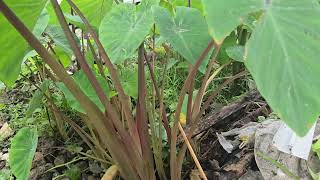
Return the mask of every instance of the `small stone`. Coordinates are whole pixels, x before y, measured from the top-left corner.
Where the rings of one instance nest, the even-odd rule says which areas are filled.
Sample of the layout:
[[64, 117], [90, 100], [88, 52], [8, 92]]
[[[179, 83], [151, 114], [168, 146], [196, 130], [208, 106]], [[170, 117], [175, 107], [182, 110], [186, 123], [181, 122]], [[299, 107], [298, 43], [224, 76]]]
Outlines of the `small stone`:
[[6, 161], [0, 161], [0, 169], [3, 169], [6, 165]]
[[218, 171], [219, 169], [220, 171], [220, 166], [218, 161], [214, 159], [210, 160], [209, 161], [209, 162], [211, 166], [212, 170]]
[[82, 170], [87, 168], [88, 167], [88, 163], [85, 161], [81, 161], [75, 164], [78, 168]]
[[0, 151], [0, 160], [8, 162], [9, 160], [9, 153], [4, 153], [3, 155]]
[[4, 140], [11, 136], [13, 133], [12, 129], [10, 128], [8, 123], [6, 123], [8, 122], [4, 123], [0, 130], [0, 139]]
[[42, 166], [46, 163], [43, 155], [41, 152], [36, 152], [34, 156], [34, 158], [32, 164], [32, 168], [33, 168], [37, 167]]

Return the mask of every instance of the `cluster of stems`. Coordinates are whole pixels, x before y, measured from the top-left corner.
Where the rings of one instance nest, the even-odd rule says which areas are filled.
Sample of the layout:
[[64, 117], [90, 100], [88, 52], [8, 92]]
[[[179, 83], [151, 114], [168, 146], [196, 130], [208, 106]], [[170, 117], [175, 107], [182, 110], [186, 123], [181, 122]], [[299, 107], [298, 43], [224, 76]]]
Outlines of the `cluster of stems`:
[[[188, 148], [201, 174], [202, 178], [206, 179], [205, 175], [198, 160], [189, 142], [199, 120], [206, 109], [222, 89], [236, 79], [245, 75], [247, 72], [241, 72], [228, 79], [223, 83], [203, 102], [204, 97], [208, 85], [217, 74], [223, 67], [213, 70], [221, 45], [212, 40], [193, 66], [191, 66], [189, 73], [181, 89], [175, 113], [173, 127], [169, 126], [168, 118], [165, 111], [166, 107], [163, 101], [163, 85], [159, 87], [154, 70], [155, 50], [150, 59], [147, 55], [144, 42], [141, 44], [138, 50], [138, 98], [136, 106], [136, 113], [133, 114], [130, 98], [126, 95], [122, 86], [116, 69], [110, 60], [96, 33], [84, 15], [72, 0], [67, 0], [72, 10], [72, 12], [80, 17], [85, 25], [86, 29], [84, 33], [88, 34], [95, 44], [98, 52], [88, 38], [87, 45], [89, 50], [85, 52], [86, 48], [80, 48], [74, 38], [72, 30], [66, 20], [57, 0], [50, 0], [54, 8], [56, 15], [76, 58], [78, 64], [89, 80], [99, 99], [104, 106], [105, 110], [103, 113], [96, 105], [80, 88], [74, 80], [66, 71], [57, 58], [50, 51], [51, 48], [46, 48], [21, 21], [11, 9], [6, 5], [4, 1], [0, 1], [0, 9], [3, 14], [33, 49], [35, 49], [48, 69], [45, 71], [52, 80], [62, 82], [74, 96], [83, 108], [87, 114], [82, 118], [92, 131], [90, 135], [79, 126], [64, 115], [49, 97], [47, 97], [50, 108], [56, 115], [57, 119], [61, 119], [68, 124], [77, 132], [90, 148], [95, 150], [95, 155], [104, 162], [112, 164], [112, 169], [117, 169], [121, 177], [125, 179], [133, 179], [154, 180], [158, 177], [164, 180], [168, 179], [169, 173], [165, 171], [162, 153], [162, 145], [161, 136], [158, 138], [155, 128], [151, 128], [151, 135], [149, 131], [156, 118], [151, 114], [155, 113], [148, 104], [145, 69], [145, 63], [146, 61], [153, 86], [152, 90], [155, 97], [160, 103], [160, 111], [158, 120], [163, 126], [167, 135], [170, 146], [170, 179], [177, 180], [181, 179], [181, 172], [183, 160]], [[105, 79], [107, 84], [118, 93], [117, 97], [109, 99], [99, 83], [94, 73], [88, 64], [86, 58], [85, 53], [91, 53], [97, 63], [99, 72]], [[194, 89], [194, 80], [200, 66], [208, 54], [214, 49], [206, 71], [202, 79], [201, 86], [193, 102], [192, 93]], [[186, 117], [189, 125], [189, 131], [185, 133], [179, 122], [179, 118], [184, 98], [187, 93], [189, 93], [188, 100], [187, 113]], [[177, 138], [180, 131], [185, 141], [179, 151], [177, 151]], [[107, 78], [104, 73], [103, 68], [108, 68], [109, 75]]]

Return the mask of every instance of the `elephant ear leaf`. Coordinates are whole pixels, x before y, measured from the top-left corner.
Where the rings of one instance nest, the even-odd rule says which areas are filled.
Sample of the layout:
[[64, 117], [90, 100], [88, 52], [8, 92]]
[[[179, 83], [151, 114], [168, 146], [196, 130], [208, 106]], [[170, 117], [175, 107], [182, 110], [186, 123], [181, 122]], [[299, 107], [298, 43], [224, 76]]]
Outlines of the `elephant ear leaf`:
[[243, 21], [244, 17], [250, 13], [263, 11], [255, 27], [245, 49], [244, 62], [254, 79], [260, 92], [272, 108], [298, 135], [304, 136], [313, 125], [320, 114], [320, 77], [319, 79], [320, 69], [319, 57], [320, 47], [320, 6], [317, 0], [283, 0], [279, 1], [273, 0], [229, 0], [227, 4], [222, 0], [203, 0], [203, 2], [210, 34], [216, 41], [220, 42]]
[[[0, 41], [1, 45], [2, 45], [0, 53], [0, 81], [4, 82], [8, 86], [12, 86], [18, 77], [21, 70], [21, 64], [25, 55], [28, 51], [29, 47], [27, 43], [23, 38], [7, 20], [4, 15], [0, 15], [0, 22], [1, 26], [0, 31], [1, 36]], [[47, 0], [36, 0], [38, 1], [30, 0], [6, 0], [5, 2], [8, 6], [28, 28], [31, 31], [39, 32], [38, 28], [34, 29], [38, 19], [46, 4]]]
[[9, 161], [10, 167], [13, 173], [17, 179], [22, 180], [27, 180], [29, 175], [32, 164], [32, 162], [34, 155], [35, 154], [38, 141], [38, 134], [36, 129], [31, 129], [26, 127], [21, 129], [20, 129], [16, 135], [13, 138], [11, 142], [11, 147], [9, 151]]
[[126, 59], [131, 57], [136, 51], [136, 50], [143, 41], [148, 34], [154, 22], [151, 10], [151, 6], [159, 4], [159, 0], [149, 0], [147, 1], [142, 1], [141, 5], [137, 6], [130, 4], [122, 3], [118, 5], [115, 5], [109, 14], [105, 16], [101, 23], [99, 30], [100, 39], [104, 47], [107, 51], [110, 58], [113, 63], [121, 63]]
[[[200, 56], [202, 52], [207, 46], [212, 39], [209, 34], [207, 30], [207, 26], [204, 18], [198, 10], [193, 8], [183, 7], [177, 7], [175, 17], [172, 16], [168, 10], [162, 7], [154, 7], [153, 12], [156, 24], [160, 31], [161, 36], [172, 45], [175, 50], [180, 54], [191, 64], [195, 64], [197, 60]], [[199, 70], [204, 73], [209, 57], [208, 55]]]

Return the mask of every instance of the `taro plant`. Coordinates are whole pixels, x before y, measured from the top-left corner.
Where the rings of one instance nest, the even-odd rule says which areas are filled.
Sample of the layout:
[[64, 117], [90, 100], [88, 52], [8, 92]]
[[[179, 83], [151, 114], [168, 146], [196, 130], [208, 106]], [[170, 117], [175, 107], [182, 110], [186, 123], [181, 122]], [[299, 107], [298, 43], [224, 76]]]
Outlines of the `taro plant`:
[[[106, 167], [112, 166], [107, 173], [119, 171], [120, 176], [125, 179], [181, 179], [181, 170], [187, 148], [205, 180], [205, 175], [189, 141], [202, 115], [223, 88], [239, 78], [251, 74], [260, 92], [277, 114], [298, 134], [304, 136], [320, 114], [320, 81], [318, 77], [320, 70], [317, 53], [320, 49], [319, 41], [320, 37], [320, 8], [317, 0], [231, 0], [227, 2], [220, 0], [184, 1], [144, 0], [137, 6], [109, 0], [65, 0], [59, 3], [55, 0], [48, 2], [44, 0], [35, 1], [27, 0], [0, 0], [1, 13], [0, 20], [1, 27], [0, 78], [8, 87], [12, 85], [20, 73], [20, 65], [29, 50], [35, 50], [41, 61], [37, 63], [37, 70], [41, 75], [41, 80], [50, 79], [54, 86], [45, 89], [38, 87], [38, 94], [42, 92], [47, 106], [54, 115], [59, 132], [62, 136], [66, 136], [64, 125], [69, 124], [93, 151], [95, 155], [105, 163]], [[189, 71], [180, 92], [172, 122], [167, 115], [163, 94], [166, 74], [172, 52], [176, 53], [189, 64]], [[70, 119], [59, 107], [51, 92], [55, 87], [62, 91], [70, 107], [78, 111], [87, 128], [82, 127]], [[227, 79], [212, 92], [207, 93], [208, 87], [219, 72], [231, 64], [238, 64], [237, 71], [233, 76]], [[165, 166], [162, 138], [164, 134], [167, 139], [170, 154], [169, 173]], [[156, 49], [158, 39], [163, 39], [159, 46], [165, 50], [160, 72], [154, 68], [159, 55]], [[138, 71], [119, 69], [127, 66], [133, 60]], [[185, 143], [177, 149], [177, 139], [180, 131]], [[189, 127], [187, 133], [179, 121], [187, 123]], [[67, 72], [67, 66], [73, 65], [73, 75]], [[196, 74], [202, 78], [199, 84], [195, 82]], [[147, 89], [147, 80], [151, 80], [153, 87]], [[156, 100], [160, 106], [156, 110]]]

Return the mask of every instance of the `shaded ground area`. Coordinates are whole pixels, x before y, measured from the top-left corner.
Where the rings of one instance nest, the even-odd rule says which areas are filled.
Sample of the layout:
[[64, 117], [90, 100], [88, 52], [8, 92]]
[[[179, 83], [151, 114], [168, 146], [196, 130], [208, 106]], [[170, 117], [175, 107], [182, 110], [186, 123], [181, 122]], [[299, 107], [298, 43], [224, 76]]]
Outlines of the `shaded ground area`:
[[53, 124], [49, 121], [46, 112], [36, 112], [32, 117], [28, 118], [24, 117], [25, 112], [28, 108], [28, 104], [36, 88], [23, 79], [16, 83], [15, 88], [3, 90], [0, 93], [0, 129], [10, 123], [10, 129], [9, 127], [10, 135], [4, 139], [0, 140], [0, 171], [10, 173], [8, 162], [8, 151], [10, 147], [10, 143], [11, 139], [20, 128], [26, 126], [32, 126], [36, 124], [39, 134], [38, 147], [33, 162], [31, 171], [29, 176], [31, 180], [66, 179], [76, 180], [80, 179], [89, 180], [101, 179], [104, 173], [104, 169], [98, 161], [78, 153], [80, 151], [88, 154], [92, 154], [87, 146], [82, 141], [75, 132], [70, 130], [68, 134], [70, 138], [66, 140], [62, 140], [59, 135], [55, 133]]
[[[197, 147], [199, 159], [209, 179], [233, 179], [246, 178], [246, 176], [255, 177], [254, 179], [262, 178], [259, 174], [259, 170], [254, 160], [253, 147], [248, 147], [246, 146], [241, 149], [236, 149], [231, 152], [233, 153], [227, 153], [219, 143], [216, 133], [223, 132], [241, 127], [251, 122], [255, 122], [258, 120], [258, 116], [268, 116], [270, 112], [270, 109], [261, 96], [257, 91], [249, 93], [239, 100], [229, 105], [224, 107], [220, 110], [218, 112], [210, 113], [203, 118], [199, 124], [193, 136], [196, 143], [195, 146]], [[196, 169], [192, 163], [184, 166], [185, 175], [183, 179], [189, 179], [193, 169]], [[247, 172], [252, 175], [246, 175]]]

